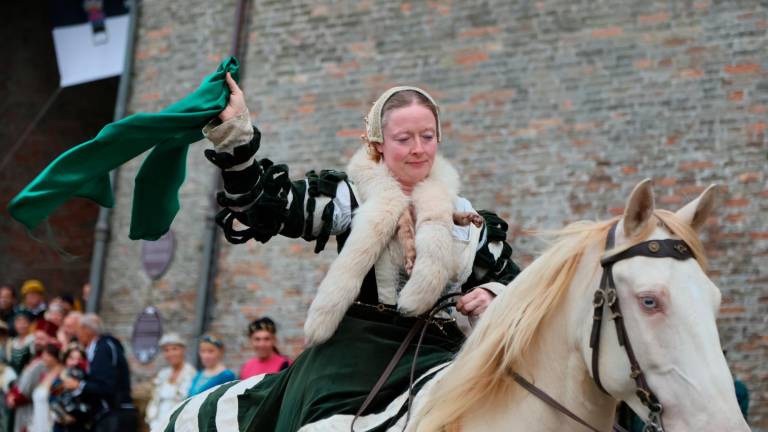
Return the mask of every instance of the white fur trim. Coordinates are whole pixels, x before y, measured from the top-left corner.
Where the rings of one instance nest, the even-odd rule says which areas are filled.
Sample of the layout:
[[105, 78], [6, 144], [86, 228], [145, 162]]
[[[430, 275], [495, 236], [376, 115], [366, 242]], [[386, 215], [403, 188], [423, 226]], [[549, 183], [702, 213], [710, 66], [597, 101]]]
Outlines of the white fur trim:
[[357, 187], [360, 192], [360, 198], [364, 201], [356, 211], [352, 223], [352, 229], [343, 249], [331, 265], [328, 272], [318, 288], [318, 292], [310, 307], [304, 327], [306, 344], [311, 345], [322, 343], [332, 336], [346, 311], [353, 302], [358, 294], [364, 278], [394, 234], [398, 218], [407, 207], [409, 201], [392, 175], [386, 165], [372, 162], [363, 149], [354, 155], [347, 171], [357, 173]]
[[410, 199], [405, 195], [385, 164], [372, 161], [368, 156], [366, 148], [361, 148], [352, 158], [346, 172], [355, 184], [361, 206], [355, 212], [351, 232], [339, 257], [335, 260], [318, 288], [317, 294], [310, 307], [304, 327], [306, 342], [311, 345], [322, 343], [332, 336], [346, 311], [358, 295], [365, 275], [382, 257], [382, 252], [388, 251], [390, 263], [390, 278], [394, 277], [399, 264], [392, 259], [400, 254], [388, 250], [400, 216], [407, 208], [410, 202], [414, 204], [416, 216], [416, 243], [417, 255], [412, 275], [402, 292], [398, 304], [404, 313], [417, 314], [428, 310], [437, 299], [447, 283], [457, 272], [453, 243], [452, 226], [453, 204], [457, 196], [459, 184], [457, 171], [443, 158], [436, 155], [430, 175], [415, 187]]

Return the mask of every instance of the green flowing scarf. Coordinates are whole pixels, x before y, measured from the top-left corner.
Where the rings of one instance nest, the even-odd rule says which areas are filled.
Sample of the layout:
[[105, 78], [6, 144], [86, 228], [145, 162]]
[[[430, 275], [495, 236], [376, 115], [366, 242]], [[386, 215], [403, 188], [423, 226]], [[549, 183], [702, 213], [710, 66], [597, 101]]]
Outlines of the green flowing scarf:
[[138, 113], [107, 125], [94, 138], [64, 152], [51, 163], [11, 201], [8, 207], [11, 216], [31, 230], [44, 220], [57, 208], [73, 196], [87, 198], [105, 207], [114, 207], [114, 195], [108, 172], [152, 148], [135, 178], [130, 235], [131, 239], [156, 240], [168, 231], [173, 220], [180, 207], [178, 193], [186, 174], [186, 158], [189, 145], [203, 139], [202, 128], [226, 107], [230, 92], [225, 79], [227, 71], [239, 82], [239, 62], [233, 57], [229, 57], [221, 63], [215, 72], [205, 78], [197, 90], [157, 113]]

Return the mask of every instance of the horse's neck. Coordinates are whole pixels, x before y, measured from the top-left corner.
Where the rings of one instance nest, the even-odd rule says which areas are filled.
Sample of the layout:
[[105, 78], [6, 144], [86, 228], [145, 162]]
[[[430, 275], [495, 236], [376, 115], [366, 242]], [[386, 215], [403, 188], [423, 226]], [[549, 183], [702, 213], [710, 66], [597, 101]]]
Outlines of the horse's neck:
[[[548, 316], [537, 337], [537, 342], [526, 357], [527, 369], [516, 371], [595, 428], [602, 430], [610, 430], [613, 421], [615, 405], [612, 399], [599, 391], [592, 380], [579, 347], [583, 335], [589, 332], [585, 318], [592, 315], [589, 303], [599, 275], [593, 264], [599, 255], [587, 253], [574, 279], [567, 295], [558, 309]], [[464, 431], [508, 430], [513, 431], [546, 431], [583, 430], [577, 424], [515, 384], [505, 400], [487, 404], [464, 422]]]

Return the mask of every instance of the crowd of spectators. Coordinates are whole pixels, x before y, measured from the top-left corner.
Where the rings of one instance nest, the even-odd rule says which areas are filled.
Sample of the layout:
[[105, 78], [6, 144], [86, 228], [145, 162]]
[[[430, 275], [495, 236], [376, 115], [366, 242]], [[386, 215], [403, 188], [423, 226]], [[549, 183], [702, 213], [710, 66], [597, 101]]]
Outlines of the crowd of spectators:
[[[123, 346], [120, 341], [107, 333], [98, 315], [83, 313], [84, 300], [67, 295], [48, 296], [44, 284], [37, 280], [26, 280], [17, 291], [12, 286], [0, 286], [0, 432], [103, 432], [140, 430], [138, 412], [132, 400], [130, 372]], [[239, 368], [239, 375], [224, 364], [225, 345], [223, 339], [213, 334], [203, 334], [196, 347], [201, 367], [197, 370], [187, 362], [187, 342], [176, 333], [165, 333], [158, 342], [166, 365], [155, 375], [151, 398], [147, 406], [144, 419], [151, 431], [184, 400], [220, 384], [261, 374], [278, 372], [291, 365], [291, 359], [280, 354], [276, 344], [276, 324], [265, 316], [250, 323], [246, 332], [255, 355]]]
[[94, 314], [82, 314], [84, 301], [69, 295], [48, 297], [44, 284], [37, 280], [26, 280], [17, 292], [12, 286], [0, 286], [0, 391], [2, 396], [0, 406], [0, 432], [60, 432], [136, 430], [137, 416], [131, 400], [130, 374], [121, 343], [105, 333], [100, 318]]

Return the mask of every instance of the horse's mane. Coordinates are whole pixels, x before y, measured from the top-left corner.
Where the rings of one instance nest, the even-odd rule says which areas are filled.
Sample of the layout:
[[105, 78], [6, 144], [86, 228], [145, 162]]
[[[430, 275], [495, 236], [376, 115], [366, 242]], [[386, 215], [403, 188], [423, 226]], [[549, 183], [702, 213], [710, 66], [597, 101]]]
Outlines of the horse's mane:
[[[585, 221], [573, 223], [553, 234], [554, 240], [546, 251], [511, 282], [486, 311], [459, 353], [448, 375], [435, 384], [428, 401], [417, 416], [417, 432], [459, 431], [462, 417], [480, 403], [511, 391], [512, 382], [507, 370], [521, 368], [525, 353], [535, 341], [536, 334], [546, 316], [557, 307], [570, 286], [585, 251], [593, 247], [603, 247], [608, 231], [617, 218], [608, 221], [598, 222]], [[692, 249], [702, 268], [706, 268], [703, 247], [695, 231], [669, 211], [657, 210], [653, 213], [657, 223], [647, 223], [644, 229], [619, 249], [609, 252], [616, 253], [648, 238], [657, 226], [663, 226], [686, 242]]]

